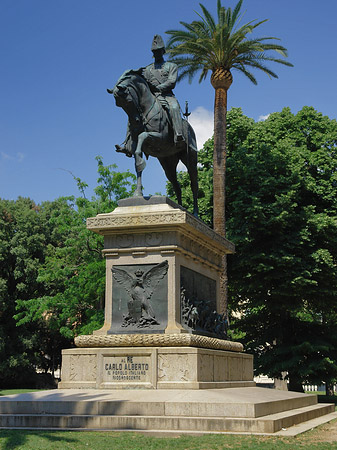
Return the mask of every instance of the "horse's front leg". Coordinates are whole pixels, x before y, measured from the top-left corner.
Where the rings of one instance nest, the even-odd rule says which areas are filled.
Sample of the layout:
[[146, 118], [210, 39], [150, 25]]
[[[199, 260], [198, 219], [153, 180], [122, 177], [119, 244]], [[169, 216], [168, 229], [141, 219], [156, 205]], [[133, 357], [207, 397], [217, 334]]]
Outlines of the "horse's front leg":
[[134, 156], [135, 158], [135, 166], [137, 178], [137, 187], [134, 196], [143, 196], [142, 189], [142, 173], [146, 165], [145, 161], [143, 157], [142, 147], [146, 139], [152, 139], [161, 138], [161, 134], [154, 132], [141, 132], [138, 137], [137, 145]]
[[133, 195], [135, 197], [143, 196], [142, 189], [142, 172], [136, 172], [137, 177], [136, 188], [136, 189]]

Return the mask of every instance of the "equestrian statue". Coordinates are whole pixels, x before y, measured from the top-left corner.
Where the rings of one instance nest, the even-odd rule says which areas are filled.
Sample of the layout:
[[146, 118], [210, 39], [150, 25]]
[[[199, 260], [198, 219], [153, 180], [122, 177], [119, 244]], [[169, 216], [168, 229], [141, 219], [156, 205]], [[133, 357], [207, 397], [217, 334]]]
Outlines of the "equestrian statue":
[[137, 187], [134, 196], [142, 196], [142, 173], [146, 165], [143, 155], [146, 159], [150, 156], [157, 157], [165, 172], [167, 179], [171, 182], [179, 204], [181, 205], [181, 188], [177, 178], [176, 170], [179, 160], [185, 165], [189, 174], [193, 196], [193, 215], [198, 216], [197, 196], [198, 192], [197, 165], [197, 150], [195, 134], [187, 120], [182, 119], [179, 104], [172, 91], [176, 84], [177, 78], [177, 64], [164, 60], [165, 46], [161, 36], [155, 34], [151, 48], [154, 58], [154, 63], [137, 70], [129, 70], [123, 73], [113, 89], [107, 89], [108, 93], [113, 94], [117, 105], [123, 109], [128, 116], [128, 122], [126, 138], [122, 145], [116, 145], [116, 151], [135, 158], [135, 166], [137, 177]]

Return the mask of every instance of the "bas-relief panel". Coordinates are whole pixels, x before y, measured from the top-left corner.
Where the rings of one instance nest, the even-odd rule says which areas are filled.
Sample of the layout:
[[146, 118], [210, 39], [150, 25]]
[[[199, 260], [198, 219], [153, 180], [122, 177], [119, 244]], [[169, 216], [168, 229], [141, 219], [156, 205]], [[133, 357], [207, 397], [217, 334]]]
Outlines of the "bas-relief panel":
[[216, 303], [216, 281], [201, 274], [185, 267], [181, 265], [180, 272], [181, 296], [181, 324], [189, 331], [205, 334], [223, 339], [226, 339], [227, 323], [225, 316], [218, 313]]
[[158, 264], [144, 264], [116, 266], [112, 266], [112, 324], [109, 334], [119, 333], [130, 334], [135, 333], [164, 332], [167, 324], [168, 304], [168, 290], [167, 279], [168, 263], [166, 260]]
[[96, 381], [97, 363], [97, 359], [95, 354], [90, 355], [71, 355], [69, 365], [69, 381]]
[[193, 372], [193, 362], [188, 354], [179, 355], [159, 354], [158, 357], [158, 382], [169, 381], [194, 381]]

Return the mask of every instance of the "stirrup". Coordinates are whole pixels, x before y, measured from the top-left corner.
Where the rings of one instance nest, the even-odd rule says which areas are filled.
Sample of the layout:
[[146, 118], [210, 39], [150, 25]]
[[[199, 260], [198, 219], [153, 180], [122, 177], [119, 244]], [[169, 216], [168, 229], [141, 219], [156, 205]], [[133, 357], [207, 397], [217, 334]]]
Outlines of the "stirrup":
[[186, 145], [185, 139], [184, 139], [183, 135], [180, 134], [175, 136], [174, 141], [176, 147], [181, 148], [185, 145]]

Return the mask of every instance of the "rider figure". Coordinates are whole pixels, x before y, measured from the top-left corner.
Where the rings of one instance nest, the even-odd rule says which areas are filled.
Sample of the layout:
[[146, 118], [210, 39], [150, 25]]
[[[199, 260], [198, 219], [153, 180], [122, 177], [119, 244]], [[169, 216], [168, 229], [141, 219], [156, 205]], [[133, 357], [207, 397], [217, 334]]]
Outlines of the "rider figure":
[[[172, 62], [168, 62], [164, 60], [163, 56], [166, 50], [162, 37], [159, 35], [155, 35], [151, 47], [155, 62], [139, 70], [140, 74], [144, 77], [147, 82], [152, 93], [156, 96], [158, 100], [168, 113], [171, 120], [174, 133], [174, 141], [176, 146], [180, 146], [184, 143], [183, 130], [183, 124], [180, 112], [180, 107], [178, 102], [172, 91], [176, 84], [177, 78], [177, 65]], [[122, 146], [116, 145], [116, 151], [125, 153], [129, 157], [134, 153], [134, 144], [130, 143], [132, 141], [128, 123], [127, 136]]]

